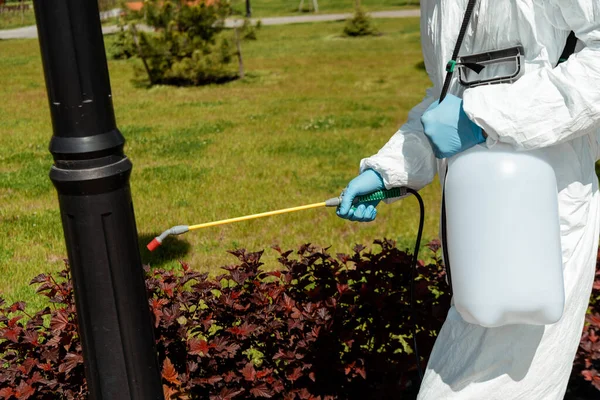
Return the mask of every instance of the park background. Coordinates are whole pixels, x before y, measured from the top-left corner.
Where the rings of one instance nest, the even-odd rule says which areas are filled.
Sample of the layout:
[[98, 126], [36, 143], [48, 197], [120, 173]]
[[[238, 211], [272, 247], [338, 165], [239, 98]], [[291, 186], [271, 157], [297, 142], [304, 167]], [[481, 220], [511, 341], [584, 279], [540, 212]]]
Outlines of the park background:
[[[333, 209], [319, 209], [203, 230], [170, 240], [152, 254], [144, 246], [163, 230], [177, 224], [193, 224], [318, 202], [337, 195], [358, 172], [360, 159], [376, 153], [406, 119], [409, 109], [420, 101], [429, 82], [422, 63], [418, 18], [375, 20], [381, 36], [353, 38], [343, 36], [344, 21], [271, 26], [264, 26], [257, 32], [258, 40], [243, 42], [246, 78], [223, 84], [181, 88], [169, 86], [140, 87], [134, 80], [133, 60], [108, 60], [117, 124], [126, 139], [125, 152], [134, 164], [131, 184], [143, 262], [151, 266], [172, 268], [182, 259], [200, 271], [216, 272], [233, 259], [226, 251], [242, 247], [251, 250], [266, 249], [265, 260], [275, 260], [276, 253], [268, 249], [275, 244], [288, 249], [308, 242], [342, 252], [348, 251], [357, 243], [370, 245], [374, 239], [385, 237], [399, 240], [400, 246], [412, 249], [418, 227], [419, 211], [417, 201], [411, 198], [380, 208], [374, 223], [354, 223], [339, 219]], [[47, 149], [52, 133], [38, 40], [0, 40], [0, 132], [0, 275], [0, 291], [8, 301], [24, 300], [35, 306], [38, 300], [28, 282], [37, 273], [61, 269], [66, 253], [56, 194], [47, 175], [53, 159]], [[421, 192], [426, 204], [425, 242], [437, 236], [440, 186], [435, 182]], [[265, 1], [265, 15], [307, 15], [297, 11], [298, 2]], [[352, 11], [353, 3], [339, 1], [328, 7], [335, 11]], [[263, 16], [261, 1], [252, 1], [253, 16]], [[404, 0], [380, 7], [406, 9]], [[109, 34], [105, 39], [107, 50], [115, 37]], [[243, 12], [245, 4], [237, 1], [233, 7]], [[318, 6], [325, 14], [328, 4], [322, 1]]]
[[[152, 269], [179, 270], [181, 262], [213, 277], [222, 272], [222, 267], [239, 261], [227, 251], [243, 248], [253, 251], [266, 250], [262, 258], [266, 269], [282, 268], [277, 260], [282, 254], [270, 248], [295, 249], [309, 242], [332, 253], [352, 253], [357, 243], [378, 250], [373, 241], [383, 238], [393, 239], [401, 250], [413, 249], [419, 221], [419, 206], [413, 197], [379, 207], [376, 222], [354, 223], [339, 219], [331, 209], [319, 209], [212, 228], [168, 239], [152, 254], [144, 246], [162, 231], [174, 225], [199, 223], [317, 202], [336, 196], [357, 173], [360, 159], [375, 153], [406, 120], [409, 110], [420, 101], [429, 84], [421, 53], [418, 17], [374, 19], [369, 22], [374, 34], [354, 38], [344, 34], [348, 15], [333, 21], [263, 26], [255, 32], [257, 40], [242, 41], [245, 76], [225, 83], [188, 87], [142, 84], [139, 79], [140, 60], [113, 58], [120, 45], [119, 34], [105, 35], [117, 125], [126, 138], [125, 153], [134, 164], [131, 183], [142, 261]], [[47, 176], [53, 160], [47, 148], [52, 132], [38, 42], [34, 39], [2, 40], [0, 31], [0, 279], [0, 296], [10, 303], [24, 300], [31, 311], [43, 308], [49, 300], [37, 294], [31, 279], [41, 273], [56, 273], [64, 268], [66, 252], [55, 190]], [[437, 261], [425, 244], [438, 236], [440, 189], [438, 179], [421, 191], [426, 209], [424, 236], [420, 254], [425, 264]], [[305, 1], [299, 11], [299, 1], [251, 0], [253, 19], [315, 14], [312, 1]], [[0, 1], [0, 30], [19, 28], [36, 23], [30, 1]], [[418, 0], [362, 0], [362, 7], [368, 11], [415, 10]], [[319, 14], [353, 13], [357, 4], [351, 0], [319, 1]], [[233, 18], [242, 19], [246, 11], [246, 2], [233, 0]], [[109, 11], [120, 5], [111, 0], [100, 0], [101, 10]], [[119, 18], [113, 14], [103, 21], [104, 28], [114, 26]], [[233, 30], [227, 29], [221, 34], [233, 37]]]

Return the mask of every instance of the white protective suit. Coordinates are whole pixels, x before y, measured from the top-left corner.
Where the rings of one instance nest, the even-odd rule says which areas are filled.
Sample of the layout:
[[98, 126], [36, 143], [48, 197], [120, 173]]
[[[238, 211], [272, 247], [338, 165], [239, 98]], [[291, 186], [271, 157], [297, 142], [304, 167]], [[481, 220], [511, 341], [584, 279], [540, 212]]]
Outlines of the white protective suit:
[[[488, 133], [487, 146], [493, 146], [498, 140], [512, 145], [519, 151], [542, 148], [551, 161], [557, 177], [566, 303], [563, 317], [557, 324], [543, 326], [514, 325], [497, 328], [487, 328], [467, 323], [451, 308], [433, 350], [420, 391], [418, 400], [563, 400], [575, 353], [579, 343], [594, 276], [600, 221], [598, 183], [594, 166], [600, 155], [600, 0], [479, 0], [459, 54], [466, 55], [523, 44], [526, 55], [526, 74], [515, 83], [476, 87], [464, 91], [456, 76], [448, 92], [463, 97], [466, 114]], [[445, 67], [455, 46], [468, 0], [421, 0], [421, 23], [422, 45], [426, 68], [433, 84], [424, 101], [410, 112], [409, 119], [377, 154], [361, 161], [361, 172], [370, 167], [380, 173], [387, 188], [402, 186], [420, 189], [432, 181], [436, 170], [443, 176], [446, 161], [436, 161], [429, 143], [423, 133], [420, 118], [425, 109], [439, 97], [445, 76]], [[555, 68], [570, 31], [574, 31], [579, 40], [578, 51], [565, 62]]]

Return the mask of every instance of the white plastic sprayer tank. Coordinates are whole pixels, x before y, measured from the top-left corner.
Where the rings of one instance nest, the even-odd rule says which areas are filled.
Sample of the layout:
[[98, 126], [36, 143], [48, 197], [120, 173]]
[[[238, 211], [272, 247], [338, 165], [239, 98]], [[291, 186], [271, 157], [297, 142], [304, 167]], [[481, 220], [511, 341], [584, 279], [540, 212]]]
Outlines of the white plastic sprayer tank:
[[542, 325], [557, 322], [562, 316], [564, 305], [564, 291], [556, 177], [553, 169], [538, 151], [516, 152], [508, 145], [499, 143], [490, 149], [478, 145], [450, 159], [445, 186], [447, 225], [447, 242], [455, 307], [467, 322], [488, 327], [494, 327], [511, 324], [525, 324]]

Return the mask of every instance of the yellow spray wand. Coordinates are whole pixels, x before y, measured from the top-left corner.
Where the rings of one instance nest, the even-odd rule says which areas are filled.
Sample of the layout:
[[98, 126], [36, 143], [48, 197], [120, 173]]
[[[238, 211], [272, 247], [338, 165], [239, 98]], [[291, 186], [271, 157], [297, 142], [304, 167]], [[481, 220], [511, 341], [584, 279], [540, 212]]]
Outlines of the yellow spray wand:
[[[323, 202], [283, 209], [256, 214], [193, 225], [181, 225], [175, 226], [165, 231], [154, 239], [146, 246], [151, 252], [161, 245], [165, 238], [171, 235], [179, 235], [190, 231], [238, 222], [304, 210], [323, 207], [337, 207], [341, 204], [342, 196], [328, 199], [327, 201]], [[407, 192], [405, 188], [394, 188], [389, 190], [381, 190], [366, 195], [358, 196], [354, 199], [353, 204], [355, 206], [361, 203], [372, 201], [394, 198], [404, 196]]]

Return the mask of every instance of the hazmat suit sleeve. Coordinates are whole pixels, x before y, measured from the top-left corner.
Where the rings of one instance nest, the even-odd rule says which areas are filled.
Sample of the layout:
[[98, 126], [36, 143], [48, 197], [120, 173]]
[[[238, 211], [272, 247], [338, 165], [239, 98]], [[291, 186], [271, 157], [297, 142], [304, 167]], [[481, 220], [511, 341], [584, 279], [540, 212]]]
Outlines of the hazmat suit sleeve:
[[431, 182], [436, 174], [436, 162], [430, 145], [423, 132], [423, 128], [420, 119], [425, 111], [434, 101], [433, 88], [427, 91], [425, 99], [410, 111], [406, 122], [375, 155], [361, 160], [360, 167], [360, 173], [367, 169], [372, 169], [378, 172], [381, 176], [387, 189], [394, 187], [409, 187], [418, 191]]
[[511, 144], [518, 150], [527, 150], [555, 145], [581, 136], [597, 133], [600, 128], [600, 0], [548, 0], [546, 6], [549, 22], [567, 32], [572, 29], [586, 47], [555, 68], [549, 65], [525, 75], [513, 84], [496, 85], [476, 87], [466, 90], [464, 96], [464, 109], [471, 120], [483, 128], [488, 136], [487, 143], [489, 147], [497, 141]]

